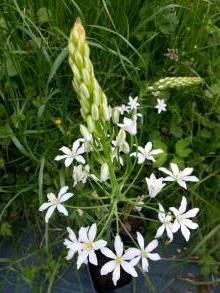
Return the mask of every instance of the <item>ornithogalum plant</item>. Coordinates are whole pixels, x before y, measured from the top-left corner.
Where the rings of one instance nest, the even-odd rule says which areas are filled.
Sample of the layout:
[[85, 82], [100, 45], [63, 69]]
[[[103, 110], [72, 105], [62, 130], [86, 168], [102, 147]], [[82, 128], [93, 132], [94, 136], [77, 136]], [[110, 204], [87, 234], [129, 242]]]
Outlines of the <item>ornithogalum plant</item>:
[[[183, 195], [179, 208], [169, 207], [165, 210], [162, 204], [156, 201], [167, 184], [176, 184], [187, 191], [187, 182], [197, 182], [198, 178], [192, 175], [193, 168], [187, 168], [180, 170], [177, 164], [171, 161], [169, 169], [162, 167], [150, 174], [149, 177], [143, 178], [142, 171], [150, 166], [150, 170], [159, 156], [163, 153], [163, 149], [155, 149], [151, 141], [147, 141], [142, 147], [139, 143], [138, 132], [142, 117], [140, 104], [137, 97], [130, 97], [127, 104], [111, 107], [108, 103], [108, 99], [101, 86], [95, 76], [93, 65], [90, 59], [90, 50], [86, 38], [86, 34], [80, 19], [77, 19], [71, 31], [68, 47], [69, 53], [69, 63], [73, 73], [73, 87], [78, 97], [81, 108], [82, 123], [80, 129], [82, 137], [73, 142], [72, 147], [62, 146], [55, 160], [64, 162], [66, 168], [72, 168], [73, 188], [80, 184], [90, 183], [92, 187], [91, 193], [96, 196], [98, 205], [96, 209], [100, 212], [93, 213], [93, 223], [88, 223], [88, 227], [81, 227], [77, 235], [70, 227], [67, 227], [68, 237], [63, 243], [69, 251], [65, 259], [70, 260], [77, 254], [77, 269], [83, 264], [90, 263], [97, 266], [99, 261], [96, 254], [98, 249], [109, 259], [100, 270], [100, 275], [112, 274], [112, 279], [115, 286], [120, 278], [120, 271], [123, 270], [134, 277], [137, 277], [136, 265], [140, 262], [143, 271], [148, 273], [149, 260], [156, 261], [161, 259], [158, 253], [154, 252], [158, 245], [158, 238], [166, 234], [170, 242], [173, 241], [173, 234], [180, 230], [187, 242], [190, 237], [190, 230], [199, 226], [190, 219], [197, 215], [199, 208], [187, 209], [187, 198]], [[123, 230], [129, 234], [123, 223], [123, 214], [130, 215], [135, 212], [139, 218], [144, 218], [144, 212], [149, 209], [158, 215], [158, 228], [155, 232], [155, 238], [150, 241], [145, 241], [146, 237], [137, 230], [133, 247], [124, 248], [120, 235]], [[47, 210], [45, 219], [47, 223], [55, 210], [68, 217], [69, 213], [66, 207], [74, 209], [74, 206], [65, 206], [67, 200], [74, 202], [73, 193], [69, 192], [69, 186], [62, 186], [57, 196], [52, 193], [47, 194], [48, 202], [42, 204], [38, 210], [42, 211]], [[186, 86], [201, 83], [201, 78], [187, 78], [177, 77], [160, 80], [148, 89], [154, 95], [159, 96], [159, 92], [167, 88]], [[137, 181], [146, 181], [147, 193], [143, 195], [144, 191], [139, 195], [132, 190]], [[158, 98], [158, 103], [155, 107], [159, 113], [168, 109], [165, 101]], [[114, 238], [114, 252], [107, 247], [107, 242]], [[160, 173], [166, 176], [157, 178]], [[139, 170], [134, 175], [135, 169]]]

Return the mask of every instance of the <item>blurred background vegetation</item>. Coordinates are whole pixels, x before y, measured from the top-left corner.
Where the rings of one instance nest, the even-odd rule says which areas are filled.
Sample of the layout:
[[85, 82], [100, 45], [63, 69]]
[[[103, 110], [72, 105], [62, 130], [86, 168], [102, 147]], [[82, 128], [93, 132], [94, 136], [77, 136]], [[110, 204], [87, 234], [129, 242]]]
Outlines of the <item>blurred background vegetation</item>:
[[[213, 0], [172, 0], [154, 0], [150, 1], [134, 0], [2, 0], [0, 4], [0, 149], [0, 190], [1, 194], [0, 209], [0, 235], [1, 243], [13, 243], [15, 247], [21, 246], [27, 257], [35, 255], [35, 263], [28, 269], [23, 267], [23, 259], [3, 259], [6, 264], [4, 270], [17, 270], [28, 284], [37, 278], [44, 272], [44, 278], [52, 284], [55, 278], [53, 269], [55, 265], [57, 270], [66, 265], [63, 259], [65, 252], [59, 258], [50, 254], [44, 264], [39, 261], [45, 249], [41, 242], [44, 236], [44, 220], [37, 210], [47, 191], [63, 182], [67, 171], [53, 160], [60, 146], [70, 144], [78, 135], [78, 125], [81, 120], [79, 113], [79, 104], [71, 84], [72, 74], [67, 61], [67, 43], [70, 30], [76, 17], [80, 15], [86, 28], [97, 78], [108, 96], [109, 101], [113, 106], [126, 102], [129, 95], [139, 95], [143, 106], [142, 112], [145, 116], [145, 126], [142, 130], [143, 143], [150, 139], [167, 150], [167, 155], [164, 159], [164, 164], [168, 165], [169, 161], [174, 160], [181, 166], [191, 166], [195, 168], [195, 175], [200, 176], [201, 182], [190, 188], [188, 195], [191, 205], [200, 207], [201, 211], [198, 220], [201, 228], [194, 234], [194, 244], [187, 252], [199, 265], [202, 277], [219, 272], [220, 256], [220, 173], [220, 101], [220, 2]], [[169, 111], [157, 116], [153, 108], [156, 102], [156, 97], [146, 95], [146, 87], [155, 81], [166, 76], [200, 76], [205, 80], [202, 86], [180, 90], [172, 90], [165, 93]], [[167, 206], [175, 201], [180, 202], [174, 191], [162, 200]], [[50, 245], [55, 247], [63, 241], [64, 229]], [[33, 238], [32, 244], [22, 247], [23, 235]], [[51, 224], [54, 231], [63, 229], [63, 225], [58, 218], [56, 224]], [[90, 215], [86, 215], [80, 220], [83, 224]]]

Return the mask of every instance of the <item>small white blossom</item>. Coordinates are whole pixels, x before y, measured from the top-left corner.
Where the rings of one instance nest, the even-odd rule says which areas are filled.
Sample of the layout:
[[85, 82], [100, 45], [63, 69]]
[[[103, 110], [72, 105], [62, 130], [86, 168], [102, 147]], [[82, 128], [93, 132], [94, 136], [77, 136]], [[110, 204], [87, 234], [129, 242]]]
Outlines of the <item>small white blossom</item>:
[[118, 108], [122, 116], [123, 115], [125, 111], [126, 112], [128, 113], [129, 111], [129, 107], [123, 104], [120, 106], [118, 106]]
[[171, 171], [163, 167], [159, 168], [159, 170], [168, 175], [168, 176], [163, 179], [165, 181], [176, 181], [179, 185], [185, 189], [187, 189], [186, 182], [189, 181], [193, 182], [197, 182], [200, 180], [195, 176], [188, 176], [193, 172], [193, 168], [186, 168], [182, 171], [180, 171], [177, 165], [178, 164], [172, 163], [170, 165]]
[[145, 247], [144, 239], [141, 233], [137, 232], [137, 239], [140, 249], [136, 248], [128, 248], [125, 252], [124, 256], [127, 257], [131, 257], [132, 259], [130, 263], [132, 265], [137, 265], [137, 264], [141, 259], [142, 263], [142, 269], [144, 272], [148, 272], [149, 265], [148, 260], [149, 259], [155, 261], [157, 261], [161, 259], [161, 258], [158, 253], [152, 253], [152, 252], [158, 245], [158, 240], [154, 240], [152, 241]]
[[182, 199], [179, 209], [174, 208], [176, 207], [171, 207], [170, 209], [173, 213], [174, 214], [176, 219], [175, 220], [172, 228], [173, 232], [174, 233], [178, 231], [180, 229], [182, 234], [184, 237], [186, 241], [188, 241], [190, 237], [190, 230], [188, 229], [193, 229], [193, 230], [198, 228], [198, 224], [193, 222], [190, 218], [192, 218], [196, 216], [199, 211], [199, 209], [197, 208], [190, 209], [190, 210], [186, 212], [187, 202], [186, 197], [183, 196]]
[[159, 178], [157, 179], [154, 174], [151, 174], [149, 178], [147, 176], [145, 179], [148, 187], [149, 195], [152, 199], [153, 198], [162, 190], [162, 188], [167, 184], [163, 183], [163, 178]]
[[73, 187], [75, 187], [76, 186], [78, 182], [83, 182], [81, 183], [85, 184], [87, 180], [88, 175], [89, 177], [90, 168], [88, 164], [84, 166], [82, 165], [74, 166], [73, 171], [72, 177], [73, 177], [74, 182]]
[[138, 151], [140, 152], [135, 152], [129, 155], [139, 158], [138, 159], [138, 164], [142, 164], [145, 160], [150, 160], [154, 162], [155, 162], [154, 155], [160, 154], [164, 152], [160, 149], [152, 149], [152, 142], [148, 142], [145, 146], [144, 148], [140, 146], [138, 146]]
[[82, 144], [82, 139], [77, 139], [73, 144], [71, 149], [65, 146], [61, 147], [62, 148], [58, 149], [64, 153], [64, 155], [59, 155], [55, 157], [55, 160], [58, 161], [64, 159], [65, 159], [65, 166], [68, 167], [72, 164], [73, 160], [75, 160], [80, 163], [85, 164], [85, 160], [82, 155], [85, 151], [85, 149], [84, 145], [80, 145]]
[[162, 224], [157, 230], [156, 236], [154, 237], [158, 238], [162, 236], [165, 230], [166, 230], [167, 235], [169, 239], [169, 241], [170, 243], [173, 239], [173, 229], [172, 231], [173, 224], [172, 222], [173, 218], [171, 214], [169, 213], [165, 213], [165, 211], [162, 205], [160, 204], [159, 203], [159, 208], [158, 217], [159, 219]]
[[138, 106], [140, 106], [140, 104], [138, 102], [138, 96], [134, 98], [133, 99], [130, 95], [129, 97], [129, 103], [128, 101], [129, 109], [132, 110], [137, 110]]
[[123, 123], [124, 124], [118, 123], [117, 125], [122, 128], [130, 134], [132, 135], [136, 135], [137, 133], [137, 125], [136, 120], [133, 120], [129, 118], [125, 117], [124, 116]]
[[119, 235], [115, 236], [114, 246], [116, 254], [114, 253], [108, 248], [107, 247], [101, 248], [101, 252], [107, 257], [111, 259], [112, 259], [103, 266], [100, 271], [101, 275], [106, 275], [112, 272], [112, 279], [115, 286], [116, 286], [117, 282], [120, 278], [120, 272], [121, 268], [126, 272], [134, 277], [137, 277], [137, 273], [133, 266], [132, 266], [128, 260], [132, 260], [133, 256], [127, 254], [126, 256], [122, 254], [124, 249], [123, 247], [123, 243]]
[[48, 209], [46, 214], [45, 216], [45, 220], [47, 224], [50, 217], [51, 217], [56, 208], [57, 208], [58, 211], [66, 216], [68, 215], [68, 212], [62, 203], [66, 201], [74, 195], [71, 193], [67, 193], [67, 192], [69, 188], [68, 186], [65, 186], [61, 188], [58, 194], [58, 197], [56, 197], [54, 193], [49, 193], [47, 194], [48, 202], [44, 203], [40, 206], [39, 211], [43, 211], [47, 209]]
[[167, 105], [164, 101], [164, 99], [159, 99], [158, 97], [157, 101], [157, 105], [155, 107], [158, 111], [159, 115], [162, 111], [167, 111], [166, 106], [167, 108]]
[[94, 265], [98, 265], [97, 257], [95, 253], [95, 251], [100, 249], [106, 246], [107, 242], [103, 240], [100, 240], [94, 241], [96, 236], [97, 231], [97, 227], [95, 223], [89, 227], [81, 227], [79, 231], [79, 236], [78, 241], [73, 242], [72, 244], [68, 242], [68, 248], [74, 250], [78, 252], [77, 267], [78, 270], [82, 264], [85, 263], [89, 262]]
[[108, 180], [109, 178], [109, 168], [107, 164], [108, 163], [103, 163], [101, 167], [100, 178], [101, 182], [102, 180], [103, 182]]

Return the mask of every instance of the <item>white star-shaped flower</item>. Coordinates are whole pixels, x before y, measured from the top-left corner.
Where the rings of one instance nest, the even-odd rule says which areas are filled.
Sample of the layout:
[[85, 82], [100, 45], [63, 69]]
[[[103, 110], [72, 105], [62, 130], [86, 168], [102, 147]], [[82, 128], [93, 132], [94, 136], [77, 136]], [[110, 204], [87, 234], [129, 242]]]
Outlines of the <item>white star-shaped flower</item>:
[[177, 165], [178, 164], [172, 163], [170, 165], [171, 171], [163, 167], [159, 168], [159, 170], [168, 175], [168, 176], [163, 179], [165, 181], [176, 181], [179, 185], [185, 189], [187, 189], [186, 182], [189, 181], [193, 182], [197, 182], [200, 180], [195, 176], [188, 176], [193, 172], [193, 168], [185, 168], [184, 170], [180, 171]]
[[147, 176], [145, 179], [148, 187], [149, 195], [152, 198], [156, 197], [156, 196], [162, 189], [162, 188], [167, 184], [163, 183], [163, 178], [159, 178], [157, 179], [153, 173], [152, 173], [149, 178]]
[[186, 241], [188, 241], [190, 237], [190, 230], [188, 229], [193, 229], [193, 230], [198, 228], [198, 224], [193, 222], [190, 218], [192, 218], [196, 216], [199, 211], [199, 209], [197, 208], [190, 209], [190, 210], [186, 212], [187, 202], [186, 197], [183, 196], [182, 199], [179, 209], [174, 208], [176, 207], [171, 207], [170, 210], [172, 211], [176, 218], [173, 224], [172, 229], [173, 233], [177, 232], [180, 228], [182, 234], [184, 237]]
[[148, 272], [149, 264], [148, 259], [150, 259], [154, 261], [157, 261], [161, 259], [158, 253], [152, 253], [152, 252], [158, 245], [158, 240], [154, 240], [152, 241], [145, 247], [144, 239], [141, 233], [137, 232], [137, 239], [140, 249], [136, 248], [128, 248], [125, 252], [125, 257], [131, 257], [132, 259], [130, 263], [130, 264], [135, 265], [141, 260], [142, 262], [142, 269], [144, 272]]
[[173, 239], [173, 229], [172, 231], [173, 224], [172, 222], [173, 218], [171, 214], [169, 213], [165, 213], [165, 211], [162, 205], [159, 202], [159, 208], [158, 217], [159, 219], [162, 224], [157, 230], [156, 236], [154, 237], [158, 238], [162, 236], [165, 230], [166, 230], [167, 235], [169, 239], [169, 241], [170, 243]]
[[140, 146], [138, 146], [138, 151], [140, 152], [135, 152], [129, 155], [139, 158], [138, 159], [138, 164], [142, 164], [145, 160], [150, 160], [154, 162], [155, 162], [154, 155], [160, 154], [164, 152], [160, 149], [152, 149], [152, 142], [148, 142], [145, 146], [144, 148]]
[[138, 96], [134, 98], [133, 99], [130, 95], [129, 98], [129, 102], [128, 103], [130, 110], [137, 110], [138, 106], [140, 106], [140, 104], [138, 102]]
[[122, 106], [118, 106], [118, 110], [120, 111], [121, 115], [123, 115], [125, 111], [126, 112], [128, 113], [129, 111], [129, 107], [124, 104], [120, 105]]
[[56, 208], [57, 208], [58, 211], [66, 216], [68, 215], [68, 212], [62, 203], [66, 201], [71, 197], [74, 195], [71, 193], [67, 193], [67, 192], [69, 188], [68, 186], [65, 186], [61, 188], [58, 194], [58, 198], [54, 193], [49, 193], [47, 194], [48, 202], [44, 203], [40, 206], [39, 211], [43, 211], [47, 209], [48, 209], [46, 214], [45, 216], [45, 220], [47, 224], [50, 217], [51, 217]]
[[164, 99], [159, 99], [158, 97], [157, 101], [157, 105], [155, 107], [158, 111], [159, 115], [162, 111], [167, 111], [166, 106], [167, 108], [167, 105], [164, 101]]
[[55, 160], [58, 161], [64, 159], [65, 159], [65, 166], [68, 167], [72, 164], [73, 160], [75, 160], [80, 163], [85, 164], [85, 160], [82, 155], [84, 152], [85, 154], [85, 147], [83, 143], [82, 145], [82, 139], [77, 139], [73, 144], [71, 149], [65, 146], [61, 147], [62, 148], [58, 149], [64, 153], [64, 155], [59, 155], [55, 157]]
[[74, 250], [78, 252], [77, 267], [78, 270], [83, 263], [87, 263], [87, 261], [94, 265], [98, 265], [97, 257], [95, 253], [95, 251], [100, 249], [106, 246], [107, 242], [106, 241], [101, 239], [101, 240], [94, 241], [96, 236], [97, 231], [97, 227], [95, 223], [88, 227], [81, 227], [79, 231], [79, 236], [78, 241], [73, 242], [72, 244], [68, 244], [68, 248]]
[[101, 275], [105, 275], [110, 273], [113, 272], [112, 275], [112, 279], [115, 286], [116, 286], [117, 282], [120, 278], [120, 272], [121, 268], [126, 272], [134, 277], [137, 277], [137, 273], [133, 266], [132, 266], [128, 260], [131, 260], [133, 257], [130, 255], [123, 255], [123, 243], [119, 235], [115, 236], [114, 246], [116, 254], [112, 252], [109, 248], [105, 247], [101, 249], [101, 252], [107, 257], [111, 259], [112, 259], [103, 266], [100, 271]]
[[130, 134], [132, 135], [136, 135], [137, 133], [137, 125], [136, 120], [133, 120], [129, 118], [125, 117], [124, 116], [123, 123], [124, 124], [118, 123], [117, 125], [122, 128]]

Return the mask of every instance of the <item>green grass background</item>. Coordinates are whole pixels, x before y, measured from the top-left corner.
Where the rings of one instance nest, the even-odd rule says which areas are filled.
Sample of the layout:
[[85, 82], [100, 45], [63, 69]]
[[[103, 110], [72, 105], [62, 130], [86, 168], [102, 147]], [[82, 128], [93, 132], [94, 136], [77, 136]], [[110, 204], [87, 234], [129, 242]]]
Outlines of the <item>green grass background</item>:
[[[67, 61], [67, 43], [70, 30], [76, 17], [80, 15], [86, 28], [97, 78], [105, 91], [111, 104], [118, 105], [127, 101], [128, 95], [139, 95], [143, 106], [142, 112], [145, 116], [145, 125], [141, 134], [143, 142], [151, 140], [167, 149], [166, 166], [172, 159], [182, 166], [193, 166], [201, 181], [189, 190], [188, 197], [191, 205], [198, 206], [201, 210], [198, 218], [200, 229], [193, 234], [194, 245], [188, 249], [188, 255], [193, 255], [200, 267], [202, 277], [218, 273], [220, 260], [220, 177], [219, 173], [220, 165], [219, 149], [220, 145], [220, 2], [212, 0], [175, 1], [159, 0], [146, 1], [140, 0], [58, 0], [22, 0], [2, 0], [0, 4], [0, 135], [0, 190], [1, 194], [0, 209], [0, 241], [15, 241], [15, 246], [19, 244], [20, 237], [27, 231], [36, 239], [36, 245], [25, 247], [27, 258], [34, 254], [38, 259], [45, 249], [41, 242], [44, 233], [43, 218], [37, 210], [47, 191], [63, 182], [66, 175], [65, 169], [58, 166], [54, 159], [60, 146], [69, 144], [79, 135], [78, 126], [81, 120], [79, 113], [79, 104], [71, 85], [72, 74]], [[205, 80], [202, 86], [166, 92], [168, 111], [158, 116], [152, 108], [155, 104], [155, 97], [146, 95], [146, 86], [165, 76], [200, 76]], [[44, 271], [45, 282], [49, 282], [49, 290], [57, 276], [53, 269], [55, 265], [57, 270], [66, 265], [63, 256], [58, 258], [50, 253], [47, 262], [43, 265], [34, 265], [28, 269], [24, 268], [22, 259], [7, 259], [7, 270], [15, 269], [29, 285]], [[166, 57], [167, 48], [177, 48], [179, 53], [179, 61], [173, 61]], [[178, 189], [160, 201], [168, 205], [174, 201]], [[59, 237], [51, 243], [52, 247], [61, 241], [64, 236], [59, 233]], [[54, 222], [51, 229], [56, 228], [58, 224]]]

